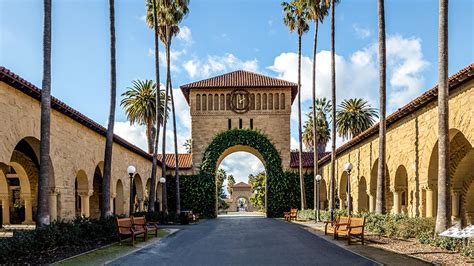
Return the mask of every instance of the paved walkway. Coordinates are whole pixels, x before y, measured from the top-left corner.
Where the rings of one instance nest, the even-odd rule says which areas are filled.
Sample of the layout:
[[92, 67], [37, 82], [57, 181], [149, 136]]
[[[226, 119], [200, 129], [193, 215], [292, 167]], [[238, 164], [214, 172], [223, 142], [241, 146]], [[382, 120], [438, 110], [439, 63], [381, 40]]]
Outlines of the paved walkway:
[[287, 223], [279, 220], [256, 217], [221, 217], [194, 226], [190, 226], [163, 240], [111, 263], [113, 265], [231, 265], [339, 265], [343, 264], [360, 265], [375, 265], [374, 262], [355, 254], [329, 242], [305, 230], [299, 225]]

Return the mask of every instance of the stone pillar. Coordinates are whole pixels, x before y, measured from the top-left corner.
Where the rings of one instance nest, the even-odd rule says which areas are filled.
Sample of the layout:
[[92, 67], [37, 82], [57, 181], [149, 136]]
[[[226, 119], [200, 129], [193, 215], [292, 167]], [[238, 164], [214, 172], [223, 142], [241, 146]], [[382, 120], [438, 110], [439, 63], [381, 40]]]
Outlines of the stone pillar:
[[2, 204], [2, 224], [10, 224], [10, 209], [8, 195], [1, 198]]
[[52, 189], [49, 193], [49, 200], [48, 200], [50, 216], [50, 221], [58, 220], [57, 219], [57, 200], [58, 192], [54, 189]]
[[425, 188], [426, 194], [426, 217], [433, 217], [433, 199], [434, 201], [433, 194], [433, 189], [429, 188], [431, 187], [427, 187]]
[[111, 213], [115, 213], [114, 210], [114, 200], [116, 197], [116, 193], [111, 193], [110, 202], [110, 211]]
[[78, 192], [79, 195], [81, 199], [81, 216], [89, 217], [90, 215], [90, 205], [89, 201], [90, 197], [93, 193], [92, 189], [91, 191], [86, 191]]
[[374, 196], [375, 195], [369, 194], [369, 210], [370, 212], [374, 212], [375, 210], [375, 203], [376, 197]]
[[460, 204], [460, 199], [461, 191], [458, 190], [454, 190], [452, 193], [451, 203], [452, 213], [451, 219], [454, 220], [458, 220], [460, 217], [460, 208], [459, 202]]
[[24, 195], [22, 196], [25, 202], [25, 221], [22, 223], [25, 224], [34, 224], [32, 217], [32, 204], [31, 195], [27, 194], [29, 195]]
[[139, 211], [143, 211], [144, 209], [144, 200], [143, 199], [139, 199], [138, 201], [139, 207]]
[[394, 214], [399, 214], [400, 212], [400, 191], [394, 190], [393, 191], [393, 206], [394, 206], [393, 210]]

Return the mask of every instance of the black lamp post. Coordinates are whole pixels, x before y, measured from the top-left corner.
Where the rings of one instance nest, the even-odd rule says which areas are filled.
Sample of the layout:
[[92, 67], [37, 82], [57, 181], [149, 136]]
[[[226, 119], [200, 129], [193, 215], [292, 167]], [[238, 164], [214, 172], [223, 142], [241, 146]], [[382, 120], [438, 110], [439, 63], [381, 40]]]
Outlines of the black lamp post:
[[353, 167], [353, 165], [349, 162], [344, 165], [345, 171], [346, 171], [348, 175], [347, 182], [347, 194], [348, 192], [347, 198], [348, 210], [348, 214], [350, 217], [352, 209], [351, 202], [351, 186], [350, 177], [351, 171]]
[[127, 169], [128, 175], [129, 173], [130, 181], [130, 201], [129, 212], [129, 216], [131, 216], [133, 212], [133, 205], [134, 207], [133, 200], [133, 196], [134, 198], [133, 191], [133, 177], [136, 171], [136, 168], [132, 165], [130, 165]]
[[322, 176], [318, 174], [315, 177], [317, 184], [317, 198], [316, 205], [317, 203], [316, 210], [316, 216], [315, 221], [316, 223], [320, 221], [320, 182], [322, 178]]

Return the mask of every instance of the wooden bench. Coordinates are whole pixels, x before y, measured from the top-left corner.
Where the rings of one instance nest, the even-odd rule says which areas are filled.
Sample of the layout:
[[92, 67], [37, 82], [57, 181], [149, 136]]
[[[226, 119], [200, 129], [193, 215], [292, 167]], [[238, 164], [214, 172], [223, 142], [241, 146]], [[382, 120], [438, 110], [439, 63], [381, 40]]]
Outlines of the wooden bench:
[[334, 239], [337, 239], [338, 235], [340, 231], [343, 232], [349, 225], [350, 221], [350, 217], [348, 216], [338, 216], [335, 221], [326, 221], [325, 224], [325, 235], [327, 235], [329, 230], [334, 235]]
[[137, 227], [133, 225], [132, 218], [116, 218], [117, 229], [117, 233], [119, 237], [119, 242], [121, 245], [122, 236], [131, 236], [132, 240], [132, 244], [134, 247], [135, 243], [135, 239], [137, 235], [143, 235], [143, 236], [146, 241], [146, 232], [145, 228], [138, 226]]
[[335, 235], [337, 240], [340, 235], [347, 236], [349, 246], [351, 243], [351, 237], [357, 237], [361, 239], [361, 243], [364, 244], [364, 235], [365, 217], [360, 218], [350, 217], [350, 220], [348, 225], [339, 227], [336, 231]]
[[134, 228], [143, 229], [145, 230], [145, 240], [147, 240], [148, 234], [150, 232], [155, 232], [155, 237], [159, 236], [158, 235], [158, 222], [147, 222], [145, 217], [133, 217], [132, 215], [132, 221]]
[[199, 219], [199, 214], [197, 213], [193, 213], [193, 211], [189, 211], [187, 214], [187, 218], [189, 222], [197, 222]]
[[284, 212], [284, 217], [286, 221], [297, 220], [297, 216], [298, 210], [297, 208], [292, 208], [291, 207], [290, 212]]

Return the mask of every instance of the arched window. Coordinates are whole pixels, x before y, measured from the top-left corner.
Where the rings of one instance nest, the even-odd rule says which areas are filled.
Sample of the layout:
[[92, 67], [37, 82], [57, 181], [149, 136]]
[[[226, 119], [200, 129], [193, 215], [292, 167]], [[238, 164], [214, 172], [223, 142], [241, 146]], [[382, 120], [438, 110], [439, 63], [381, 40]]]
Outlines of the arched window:
[[262, 97], [262, 110], [267, 110], [267, 95], [265, 92]]
[[259, 93], [257, 94], [256, 105], [256, 110], [261, 110], [261, 94]]
[[276, 110], [279, 110], [279, 95], [277, 92], [275, 95], [274, 106]]
[[283, 93], [281, 93], [280, 98], [280, 109], [284, 110], [285, 108], [285, 103], [286, 105], [285, 100], [285, 94]]
[[250, 110], [255, 110], [255, 95], [253, 92], [250, 96]]
[[202, 95], [198, 94], [196, 96], [196, 110], [199, 111], [201, 110], [201, 96]]
[[230, 110], [231, 109], [230, 104], [231, 99], [230, 94], [226, 94], [226, 110]]
[[215, 111], [219, 110], [219, 96], [220, 95], [216, 94], [214, 96], [214, 109]]
[[208, 95], [204, 94], [202, 96], [202, 111], [206, 111], [207, 109], [207, 96]]
[[211, 111], [213, 110], [213, 96], [214, 95], [210, 94], [208, 96], [208, 110]]
[[221, 94], [220, 97], [220, 109], [221, 111], [225, 110], [225, 98], [224, 94]]
[[269, 96], [268, 101], [268, 108], [269, 110], [273, 110], [273, 94], [271, 93], [269, 93], [268, 98]]

